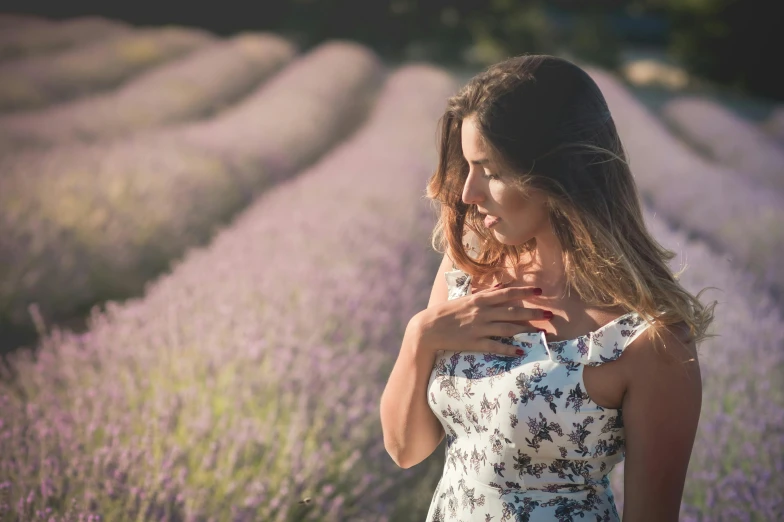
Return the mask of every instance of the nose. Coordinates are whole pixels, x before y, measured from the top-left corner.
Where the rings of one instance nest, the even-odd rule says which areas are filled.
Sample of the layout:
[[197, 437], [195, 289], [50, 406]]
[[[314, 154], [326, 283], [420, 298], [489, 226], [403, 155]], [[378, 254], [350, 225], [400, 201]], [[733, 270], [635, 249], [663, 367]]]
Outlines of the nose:
[[479, 183], [477, 183], [477, 176], [475, 172], [469, 171], [462, 194], [462, 202], [469, 205], [475, 205], [481, 203], [484, 199], [484, 195], [483, 190]]

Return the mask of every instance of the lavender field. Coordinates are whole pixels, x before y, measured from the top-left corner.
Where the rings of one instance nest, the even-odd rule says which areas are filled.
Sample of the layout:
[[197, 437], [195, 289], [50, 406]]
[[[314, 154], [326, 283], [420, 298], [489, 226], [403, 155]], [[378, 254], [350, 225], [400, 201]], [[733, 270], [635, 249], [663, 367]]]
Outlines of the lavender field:
[[711, 158], [730, 167], [745, 179], [784, 195], [784, 149], [780, 148], [765, 132], [752, 123], [744, 120], [711, 99], [689, 96], [683, 96], [669, 101], [662, 110], [664, 117], [686, 141], [703, 150]]
[[760, 126], [763, 131], [771, 138], [782, 146], [784, 146], [784, 105], [777, 105], [766, 120]]
[[371, 51], [349, 42], [327, 42], [298, 59], [236, 103], [208, 119], [160, 127], [122, 139], [67, 143], [43, 150], [33, 149], [3, 155], [0, 159], [0, 244], [8, 268], [0, 273], [0, 321], [19, 329], [29, 325], [28, 302], [36, 301], [45, 317], [60, 319], [71, 315], [99, 300], [141, 293], [146, 282], [191, 246], [205, 243], [214, 231], [261, 192], [302, 169], [354, 129], [366, 115], [383, 77], [382, 65]]
[[204, 30], [176, 27], [143, 28], [89, 42], [63, 51], [12, 60], [0, 63], [0, 112], [16, 111], [40, 107], [118, 86], [131, 77], [153, 66], [184, 55], [212, 42], [215, 38]]
[[[425, 308], [441, 257], [429, 247], [436, 212], [424, 197], [425, 184], [434, 167], [436, 120], [464, 77], [430, 63], [384, 64], [372, 51], [353, 42], [332, 41], [302, 53], [275, 35], [222, 38], [101, 93], [0, 117], [0, 137], [26, 127], [31, 144], [0, 156], [0, 331], [32, 325], [42, 335], [34, 350], [19, 349], [9, 356], [0, 381], [0, 520], [347, 521], [423, 521], [444, 464], [444, 442], [426, 461], [406, 470], [398, 468], [384, 450], [378, 407], [410, 316]], [[678, 254], [670, 266], [689, 290], [719, 301], [711, 338], [698, 347], [704, 384], [702, 413], [681, 508], [681, 521], [784, 520], [784, 329], [777, 287], [784, 279], [775, 256], [784, 249], [782, 198], [723, 162], [708, 160], [676, 136], [608, 71], [593, 69], [624, 139], [645, 205], [646, 222], [657, 240]], [[161, 116], [138, 123], [105, 113], [128, 98], [160, 109]], [[157, 94], [157, 87], [179, 79], [199, 84], [203, 90], [185, 103]], [[52, 327], [52, 323], [89, 308], [86, 331]], [[46, 56], [45, 46], [0, 41], [0, 49], [30, 49], [30, 61]], [[610, 473], [619, 511], [623, 502], [623, 466]], [[225, 60], [226, 78], [212, 78], [209, 71]], [[68, 22], [26, 21], [47, 27]]]
[[779, 295], [784, 295], [784, 272], [780, 261], [784, 255], [784, 198], [781, 193], [759, 185], [751, 178], [725, 164], [708, 160], [669, 132], [666, 125], [644, 107], [620, 81], [607, 71], [586, 67], [604, 94], [629, 156], [629, 161], [642, 196], [656, 210], [668, 220], [726, 254], [736, 266], [752, 272]]
[[0, 116], [0, 147], [9, 152], [32, 146], [49, 146], [71, 141], [95, 141], [132, 133], [149, 128], [208, 117], [242, 97], [293, 59], [297, 51], [290, 42], [275, 35], [259, 33], [244, 33], [228, 39], [217, 41], [130, 79], [115, 90], [40, 109]]
[[56, 22], [36, 16], [11, 14], [0, 14], [0, 26], [4, 30], [0, 35], [0, 60], [6, 60], [23, 57], [28, 57], [58, 50], [64, 50], [104, 38], [126, 34], [132, 31], [132, 27], [126, 23], [94, 16], [84, 16]]

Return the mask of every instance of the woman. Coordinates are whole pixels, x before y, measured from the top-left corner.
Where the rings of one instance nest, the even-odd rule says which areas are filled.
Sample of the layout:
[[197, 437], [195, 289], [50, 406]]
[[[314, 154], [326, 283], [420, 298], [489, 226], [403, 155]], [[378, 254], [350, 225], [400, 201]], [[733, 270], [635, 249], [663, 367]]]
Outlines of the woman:
[[625, 458], [623, 519], [628, 522], [677, 521], [686, 473], [701, 409], [701, 379], [695, 344], [705, 339], [716, 303], [706, 307], [680, 285], [666, 263], [676, 255], [658, 244], [645, 228], [637, 189], [604, 97], [592, 79], [576, 65], [553, 56], [527, 55], [507, 60], [476, 76], [450, 100], [440, 123], [438, 168], [428, 183], [428, 197], [440, 203], [440, 217], [434, 233], [434, 248], [445, 253], [426, 309], [412, 317], [380, 404], [385, 449], [400, 467], [409, 468], [430, 456], [446, 435], [446, 462], [427, 515], [427, 521], [619, 521], [607, 474]]

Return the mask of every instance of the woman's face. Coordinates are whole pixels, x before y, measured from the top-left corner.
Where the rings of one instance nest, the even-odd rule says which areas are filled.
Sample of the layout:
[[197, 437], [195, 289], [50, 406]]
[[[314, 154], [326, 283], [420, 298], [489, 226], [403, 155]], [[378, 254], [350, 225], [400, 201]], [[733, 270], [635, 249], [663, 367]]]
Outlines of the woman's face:
[[[501, 171], [498, 165], [491, 163], [480, 140], [480, 136], [472, 115], [462, 121], [462, 149], [464, 157], [470, 166], [462, 196], [463, 203], [476, 206], [478, 211], [491, 217], [485, 220], [485, 226], [489, 225], [496, 239], [505, 245], [521, 245], [541, 234], [551, 235], [548, 213], [546, 207], [546, 198], [543, 192], [532, 188], [524, 194], [510, 182], [515, 173]], [[499, 218], [496, 224], [488, 223], [493, 217]]]

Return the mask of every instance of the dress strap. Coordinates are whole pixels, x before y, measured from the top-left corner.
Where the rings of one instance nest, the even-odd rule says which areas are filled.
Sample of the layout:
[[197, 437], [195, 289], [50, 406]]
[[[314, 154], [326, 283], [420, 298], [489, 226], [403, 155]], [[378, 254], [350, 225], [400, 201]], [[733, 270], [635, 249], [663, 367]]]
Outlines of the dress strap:
[[443, 273], [446, 279], [448, 291], [448, 300], [454, 299], [462, 296], [471, 294], [471, 276], [468, 274], [456, 268], [455, 270]]

